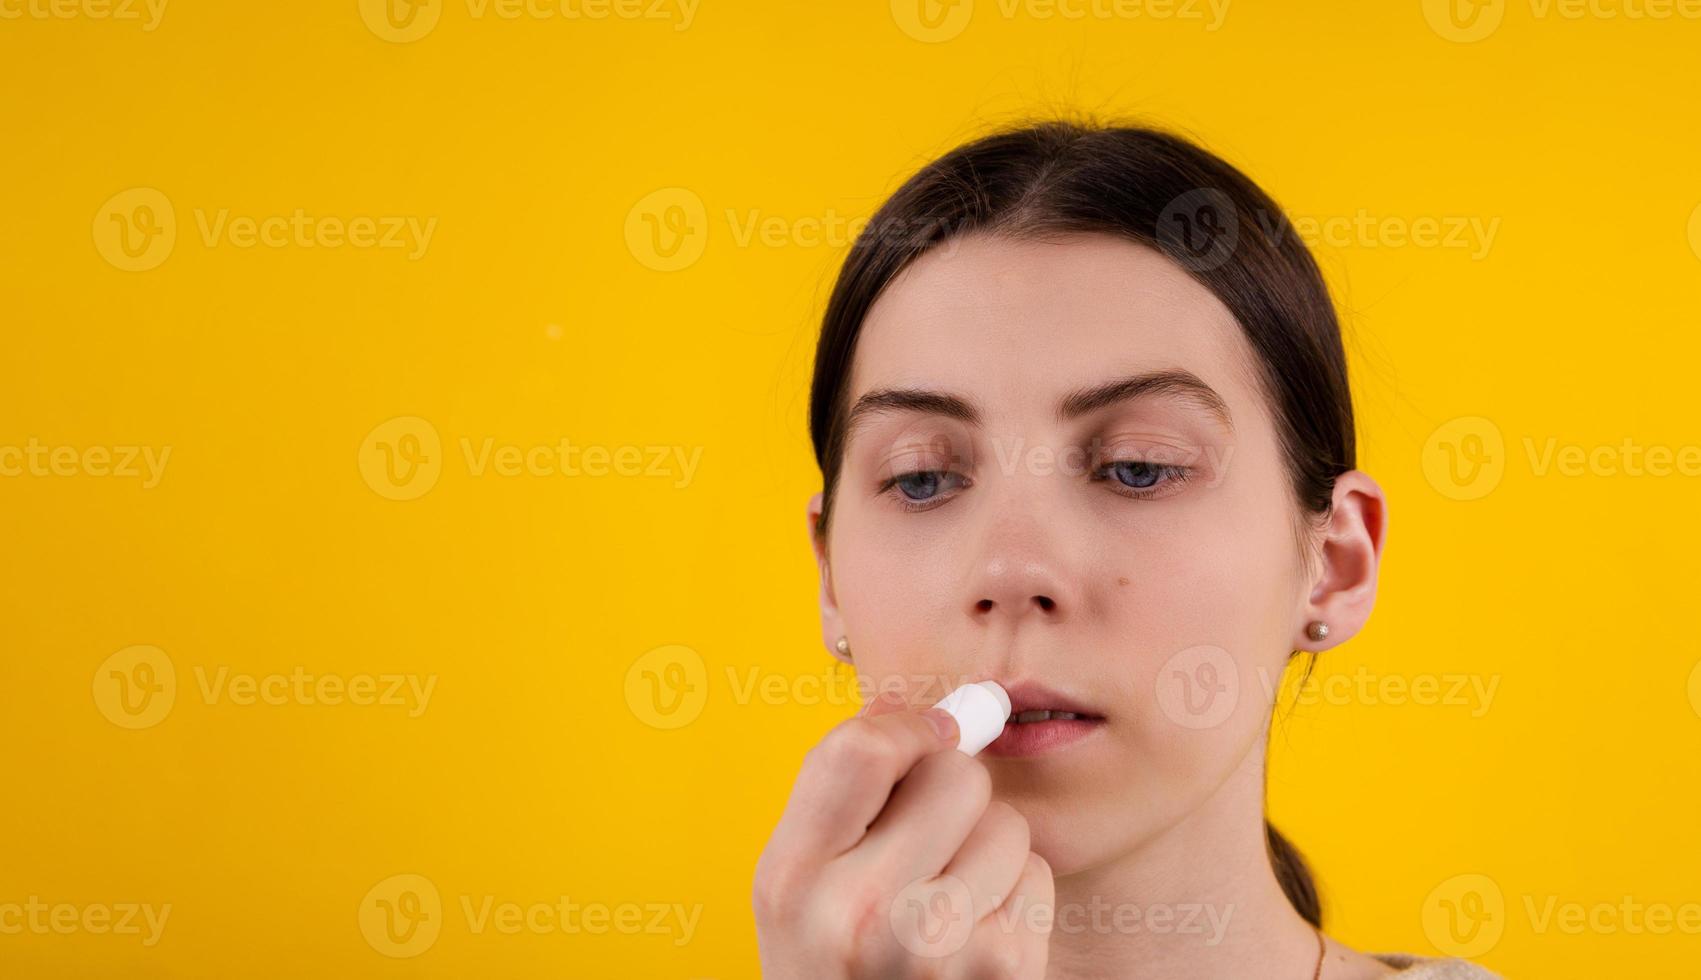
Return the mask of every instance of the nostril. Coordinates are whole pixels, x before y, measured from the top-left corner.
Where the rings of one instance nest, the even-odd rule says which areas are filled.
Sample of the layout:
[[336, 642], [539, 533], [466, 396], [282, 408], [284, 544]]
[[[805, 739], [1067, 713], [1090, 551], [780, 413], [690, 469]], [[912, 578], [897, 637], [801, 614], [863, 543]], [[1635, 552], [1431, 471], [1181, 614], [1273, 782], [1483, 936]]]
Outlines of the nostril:
[[1055, 607], [1055, 602], [1048, 597], [1043, 595], [1035, 596], [1036, 601], [1042, 610], [1049, 612]]
[[989, 611], [993, 606], [993, 602], [988, 599], [982, 599], [977, 604], [977, 610], [984, 612]]

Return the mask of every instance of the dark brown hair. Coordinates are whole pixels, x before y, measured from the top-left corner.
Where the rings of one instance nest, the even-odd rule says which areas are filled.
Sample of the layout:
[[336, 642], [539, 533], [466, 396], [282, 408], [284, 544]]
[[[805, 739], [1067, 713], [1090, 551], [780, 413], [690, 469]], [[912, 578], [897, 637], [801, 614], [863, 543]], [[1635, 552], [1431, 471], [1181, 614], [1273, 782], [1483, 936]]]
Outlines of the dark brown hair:
[[[823, 478], [823, 505], [816, 533], [825, 543], [843, 454], [850, 368], [864, 317], [889, 282], [918, 256], [959, 236], [979, 232], [1033, 240], [1089, 231], [1118, 235], [1155, 249], [1181, 266], [1231, 310], [1251, 347], [1275, 422], [1296, 505], [1296, 528], [1328, 519], [1335, 477], [1356, 466], [1353, 413], [1342, 340], [1334, 307], [1315, 261], [1275, 202], [1247, 177], [1221, 158], [1178, 136], [1144, 127], [1054, 119], [1004, 129], [960, 146], [920, 169], [885, 202], [854, 243], [831, 293], [816, 351], [810, 406], [811, 437]], [[1283, 891], [1305, 920], [1321, 927], [1321, 907], [1312, 877], [1299, 851], [1265, 820], [1269, 857]]]

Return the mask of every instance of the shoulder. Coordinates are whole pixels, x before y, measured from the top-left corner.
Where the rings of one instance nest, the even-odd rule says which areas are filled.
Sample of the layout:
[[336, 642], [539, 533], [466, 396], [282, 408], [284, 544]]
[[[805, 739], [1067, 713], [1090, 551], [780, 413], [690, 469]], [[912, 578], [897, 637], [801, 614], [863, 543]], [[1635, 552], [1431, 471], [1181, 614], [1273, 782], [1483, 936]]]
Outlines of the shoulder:
[[1449, 957], [1422, 957], [1407, 953], [1391, 952], [1367, 954], [1375, 959], [1396, 969], [1390, 976], [1412, 980], [1501, 980], [1500, 976], [1467, 960]]

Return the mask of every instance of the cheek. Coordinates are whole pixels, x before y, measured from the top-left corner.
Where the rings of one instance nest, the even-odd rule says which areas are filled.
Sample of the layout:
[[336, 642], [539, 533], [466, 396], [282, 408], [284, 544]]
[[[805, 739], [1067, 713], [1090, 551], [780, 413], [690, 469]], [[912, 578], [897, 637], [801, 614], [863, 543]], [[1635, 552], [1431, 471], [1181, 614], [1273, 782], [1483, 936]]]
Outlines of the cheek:
[[832, 572], [838, 609], [852, 644], [858, 673], [888, 674], [938, 671], [941, 653], [950, 647], [938, 633], [958, 623], [949, 615], [960, 592], [960, 574], [947, 537], [893, 533], [904, 524], [901, 520], [879, 519], [863, 512], [870, 504], [861, 503], [840, 513], [846, 520], [835, 529], [836, 540], [832, 542]]
[[1183, 648], [1155, 663], [1143, 663], [1137, 677], [1129, 735], [1136, 751], [1179, 781], [1210, 787], [1235, 766], [1263, 731], [1268, 722], [1277, 680], [1266, 664], [1239, 656], [1220, 644], [1200, 643]]
[[1234, 766], [1264, 731], [1289, 651], [1286, 645], [1297, 591], [1289, 517], [1277, 503], [1282, 496], [1272, 490], [1240, 496], [1224, 491], [1183, 518], [1154, 531], [1142, 543], [1155, 560], [1123, 559], [1112, 574], [1112, 607], [1106, 618], [1121, 635], [1132, 638], [1119, 682], [1131, 715], [1125, 747], [1148, 762], [1169, 781], [1211, 786]]
[[1263, 523], [1246, 524], [1213, 510], [1139, 536], [1139, 542], [1109, 563], [1104, 609], [1092, 611], [1117, 633], [1136, 640], [1149, 666], [1154, 653], [1159, 661], [1187, 647], [1205, 643], [1223, 647], [1242, 660], [1265, 656], [1281, 643], [1292, 613], [1295, 590], [1291, 540], [1277, 517]]
[[1127, 545], [1112, 571], [1114, 617], [1130, 619], [1170, 655], [1195, 644], [1213, 644], [1230, 651], [1237, 660], [1253, 661], [1280, 646], [1291, 622], [1298, 586], [1293, 524], [1278, 458], [1244, 449], [1214, 485], [1191, 497], [1181, 497], [1157, 519], [1145, 519], [1116, 533]]

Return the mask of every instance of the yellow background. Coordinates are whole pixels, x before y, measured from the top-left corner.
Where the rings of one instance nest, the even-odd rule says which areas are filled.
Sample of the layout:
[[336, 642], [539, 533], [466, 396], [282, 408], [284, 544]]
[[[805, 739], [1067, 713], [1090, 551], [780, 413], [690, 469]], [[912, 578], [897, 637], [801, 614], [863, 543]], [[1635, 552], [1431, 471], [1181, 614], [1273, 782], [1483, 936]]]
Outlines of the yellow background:
[[[1030, 112], [1082, 110], [1179, 127], [1245, 169], [1292, 212], [1338, 232], [1317, 248], [1346, 317], [1364, 456], [1392, 500], [1380, 605], [1366, 633], [1322, 659], [1319, 676], [1495, 683], [1492, 702], [1413, 701], [1374, 687], [1298, 705], [1274, 736], [1271, 814], [1315, 863], [1334, 935], [1368, 950], [1450, 951], [1435, 919], [1465, 890], [1489, 903], [1478, 960], [1513, 977], [1692, 976], [1701, 934], [1637, 934], [1600, 916], [1578, 933], [1533, 924], [1527, 906], [1701, 903], [1701, 687], [1695, 631], [1700, 477], [1628, 475], [1602, 452], [1578, 475], [1537, 471], [1527, 447], [1695, 447], [1701, 438], [1695, 378], [1701, 273], [1701, 127], [1694, 101], [1701, 19], [1627, 0], [1583, 11], [1526, 0], [1492, 4], [1468, 31], [1432, 4], [1234, 0], [1219, 21], [1203, 6], [1101, 7], [1078, 19], [981, 0], [926, 28], [907, 4], [701, 1], [692, 18], [538, 16], [454, 0], [397, 29], [357, 1], [263, 4], [171, 0], [159, 21], [98, 17], [94, 1], [3, 0], [0, 24], [4, 329], [0, 446], [170, 447], [159, 482], [97, 474], [99, 463], [0, 477], [0, 735], [5, 761], [0, 903], [171, 904], [159, 941], [77, 930], [0, 934], [0, 974], [28, 977], [544, 976], [749, 977], [756, 973], [749, 876], [804, 750], [851, 707], [820, 646], [803, 502], [818, 485], [803, 420], [814, 329], [851, 228], [921, 163], [990, 125]], [[461, 902], [558, 903], [680, 905], [700, 911], [692, 932], [472, 931]], [[213, 702], [201, 689], [222, 668], [229, 675], [408, 676], [434, 684], [428, 705]], [[693, 476], [472, 472], [469, 445], [651, 447], [701, 453]], [[425, 250], [208, 236], [203, 222], [296, 214], [436, 222]], [[408, 958], [363, 931], [394, 875], [421, 875], [440, 898], [435, 939]], [[112, 676], [163, 655], [175, 671], [176, 695], [152, 724], [127, 728]], [[115, 230], [135, 220], [138, 187], [166, 200], [176, 237], [127, 260]], [[1402, 227], [1496, 228], [1461, 247], [1407, 242]], [[1485, 464], [1457, 485], [1447, 452]], [[686, 697], [658, 709], [653, 683]]]

